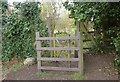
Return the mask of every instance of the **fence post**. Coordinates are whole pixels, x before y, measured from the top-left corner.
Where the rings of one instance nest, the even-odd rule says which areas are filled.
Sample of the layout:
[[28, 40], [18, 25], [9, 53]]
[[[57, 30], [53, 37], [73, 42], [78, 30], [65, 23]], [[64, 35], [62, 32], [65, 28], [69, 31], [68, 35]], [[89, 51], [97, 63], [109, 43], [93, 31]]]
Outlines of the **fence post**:
[[[41, 51], [37, 51], [37, 55], [38, 67], [39, 71], [41, 71], [41, 59], [40, 61], [41, 57]], [[36, 47], [38, 50], [41, 46], [41, 42], [37, 40], [40, 36], [39, 37], [39, 32], [36, 32]]]
[[80, 27], [80, 22], [77, 22], [77, 28], [78, 32], [77, 30], [78, 41], [77, 42], [79, 50], [78, 51], [78, 57], [80, 61], [78, 67], [79, 65], [80, 73], [82, 76], [84, 73], [83, 74], [84, 68], [83, 55], [83, 36], [82, 31]]
[[[52, 37], [52, 32], [51, 25], [51, 21], [52, 21], [50, 17], [47, 17], [48, 21], [47, 19], [47, 25], [48, 29], [49, 37]], [[49, 46], [52, 47], [52, 40], [49, 40]], [[50, 51], [51, 56], [53, 56], [52, 53], [52, 51]]]
[[[69, 39], [68, 42], [68, 47], [71, 47], [71, 39]], [[69, 55], [68, 53], [68, 58], [71, 58], [71, 50], [68, 51]], [[71, 66], [71, 61], [68, 61], [68, 64], [70, 68]], [[70, 37], [70, 33], [68, 36]]]

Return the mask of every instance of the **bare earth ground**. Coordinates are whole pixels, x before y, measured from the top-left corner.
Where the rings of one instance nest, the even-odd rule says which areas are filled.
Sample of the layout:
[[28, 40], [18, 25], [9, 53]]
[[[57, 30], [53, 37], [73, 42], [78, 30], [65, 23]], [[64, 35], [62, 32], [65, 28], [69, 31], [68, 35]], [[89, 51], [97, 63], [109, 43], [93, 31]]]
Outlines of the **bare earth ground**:
[[[114, 59], [114, 55], [112, 54], [108, 54], [110, 55], [84, 55], [84, 65], [85, 63], [84, 68], [85, 73], [84, 76], [84, 80], [118, 80], [118, 72], [113, 68], [113, 64], [110, 62]], [[71, 79], [70, 75], [74, 74], [72, 73], [77, 73], [75, 72], [71, 72], [55, 71], [43, 71], [46, 72], [40, 75], [39, 74], [39, 73], [37, 69], [37, 65], [36, 64], [28, 67], [25, 67], [15, 72], [12, 71], [7, 74], [6, 73], [5, 79], [8, 80], [78, 80], [81, 78], [74, 78], [72, 77]]]

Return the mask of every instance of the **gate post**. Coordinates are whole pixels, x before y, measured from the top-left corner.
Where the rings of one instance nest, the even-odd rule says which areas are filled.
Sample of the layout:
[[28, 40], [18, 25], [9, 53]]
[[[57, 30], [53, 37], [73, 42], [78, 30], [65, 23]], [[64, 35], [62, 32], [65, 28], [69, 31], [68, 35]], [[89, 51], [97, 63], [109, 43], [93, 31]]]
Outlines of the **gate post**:
[[[39, 71], [41, 71], [41, 51], [39, 51], [37, 50], [37, 59], [38, 65], [37, 63]], [[38, 49], [41, 47], [41, 42], [37, 40], [39, 39], [37, 38], [41, 37], [39, 36], [39, 32], [36, 32], [36, 49]]]
[[80, 70], [80, 74], [83, 75], [84, 73], [84, 67], [83, 54], [83, 38], [82, 29], [80, 27], [80, 22], [77, 21], [77, 28], [78, 32], [77, 30], [78, 41], [77, 42], [79, 50], [78, 51], [78, 55], [79, 61], [78, 65]]
[[[52, 33], [51, 26], [51, 21], [52, 21], [50, 17], [47, 17], [47, 25], [48, 29], [49, 37], [52, 37]], [[49, 40], [49, 46], [52, 47], [52, 40]], [[52, 58], [52, 51], [50, 51], [51, 56]]]

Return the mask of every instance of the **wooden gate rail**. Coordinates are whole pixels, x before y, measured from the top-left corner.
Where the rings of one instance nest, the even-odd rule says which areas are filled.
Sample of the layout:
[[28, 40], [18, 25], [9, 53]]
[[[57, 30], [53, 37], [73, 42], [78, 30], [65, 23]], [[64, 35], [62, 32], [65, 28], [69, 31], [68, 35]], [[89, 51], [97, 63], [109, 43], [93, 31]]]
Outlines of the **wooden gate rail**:
[[79, 50], [79, 48], [73, 47], [40, 47], [36, 49], [39, 51], [42, 50]]
[[[81, 63], [83, 63], [80, 61], [84, 60], [80, 58], [82, 58], [80, 52], [81, 54], [80, 49], [80, 32], [77, 33], [77, 36], [73, 36], [59, 37], [41, 37], [39, 36], [39, 32], [36, 32], [36, 46], [37, 54], [38, 68], [40, 70], [44, 69], [45, 70], [56, 70], [71, 71], [79, 71], [81, 75], [83, 72], [83, 68]], [[44, 50], [51, 50], [49, 51], [56, 50], [71, 50], [69, 51], [74, 50], [78, 51], [78, 58], [55, 58], [41, 57], [41, 51], [43, 51]], [[41, 47], [41, 42], [39, 42], [43, 40], [76, 40], [77, 42], [77, 47]], [[78, 63], [78, 67], [74, 68], [66, 67], [53, 67], [43, 66], [41, 65], [41, 61], [77, 61]]]
[[72, 68], [60, 67], [54, 67], [42, 66], [43, 67], [39, 68], [38, 69], [42, 70], [40, 69], [49, 70], [56, 70], [69, 71], [79, 71], [79, 68]]
[[79, 61], [79, 58], [51, 58], [43, 57], [40, 59], [37, 60], [39, 61], [41, 60], [46, 61]]
[[75, 40], [79, 39], [79, 37], [71, 36], [66, 36], [64, 37], [40, 37], [36, 38], [37, 41], [44, 40], [70, 40], [68, 39], [73, 40], [71, 39]]

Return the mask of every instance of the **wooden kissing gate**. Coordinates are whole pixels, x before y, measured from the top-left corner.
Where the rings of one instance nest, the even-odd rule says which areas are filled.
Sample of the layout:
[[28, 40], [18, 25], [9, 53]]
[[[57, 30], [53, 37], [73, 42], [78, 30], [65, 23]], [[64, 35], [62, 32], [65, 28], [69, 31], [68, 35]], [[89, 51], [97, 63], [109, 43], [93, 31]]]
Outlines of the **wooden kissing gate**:
[[[39, 32], [36, 32], [36, 46], [37, 54], [38, 68], [40, 70], [54, 70], [69, 71], [76, 71], [80, 73], [82, 76], [83, 72], [83, 55], [81, 53], [80, 44], [81, 46], [80, 41], [80, 31], [79, 33], [78, 31], [76, 36], [72, 36], [58, 37], [41, 37], [39, 36]], [[78, 51], [78, 57], [77, 58], [73, 57], [75, 58], [53, 58], [45, 57], [41, 57], [41, 51], [45, 51], [43, 50], [50, 50], [48, 51], [57, 50], [68, 50], [69, 51], [73, 50]], [[41, 45], [41, 41], [43, 41], [44, 40], [49, 40], [47, 41], [54, 40], [76, 40], [77, 42], [77, 47], [42, 47]], [[67, 61], [74, 62], [78, 62], [78, 66], [73, 68], [67, 67], [56, 67], [46, 66], [42, 66], [41, 62], [43, 61]]]

